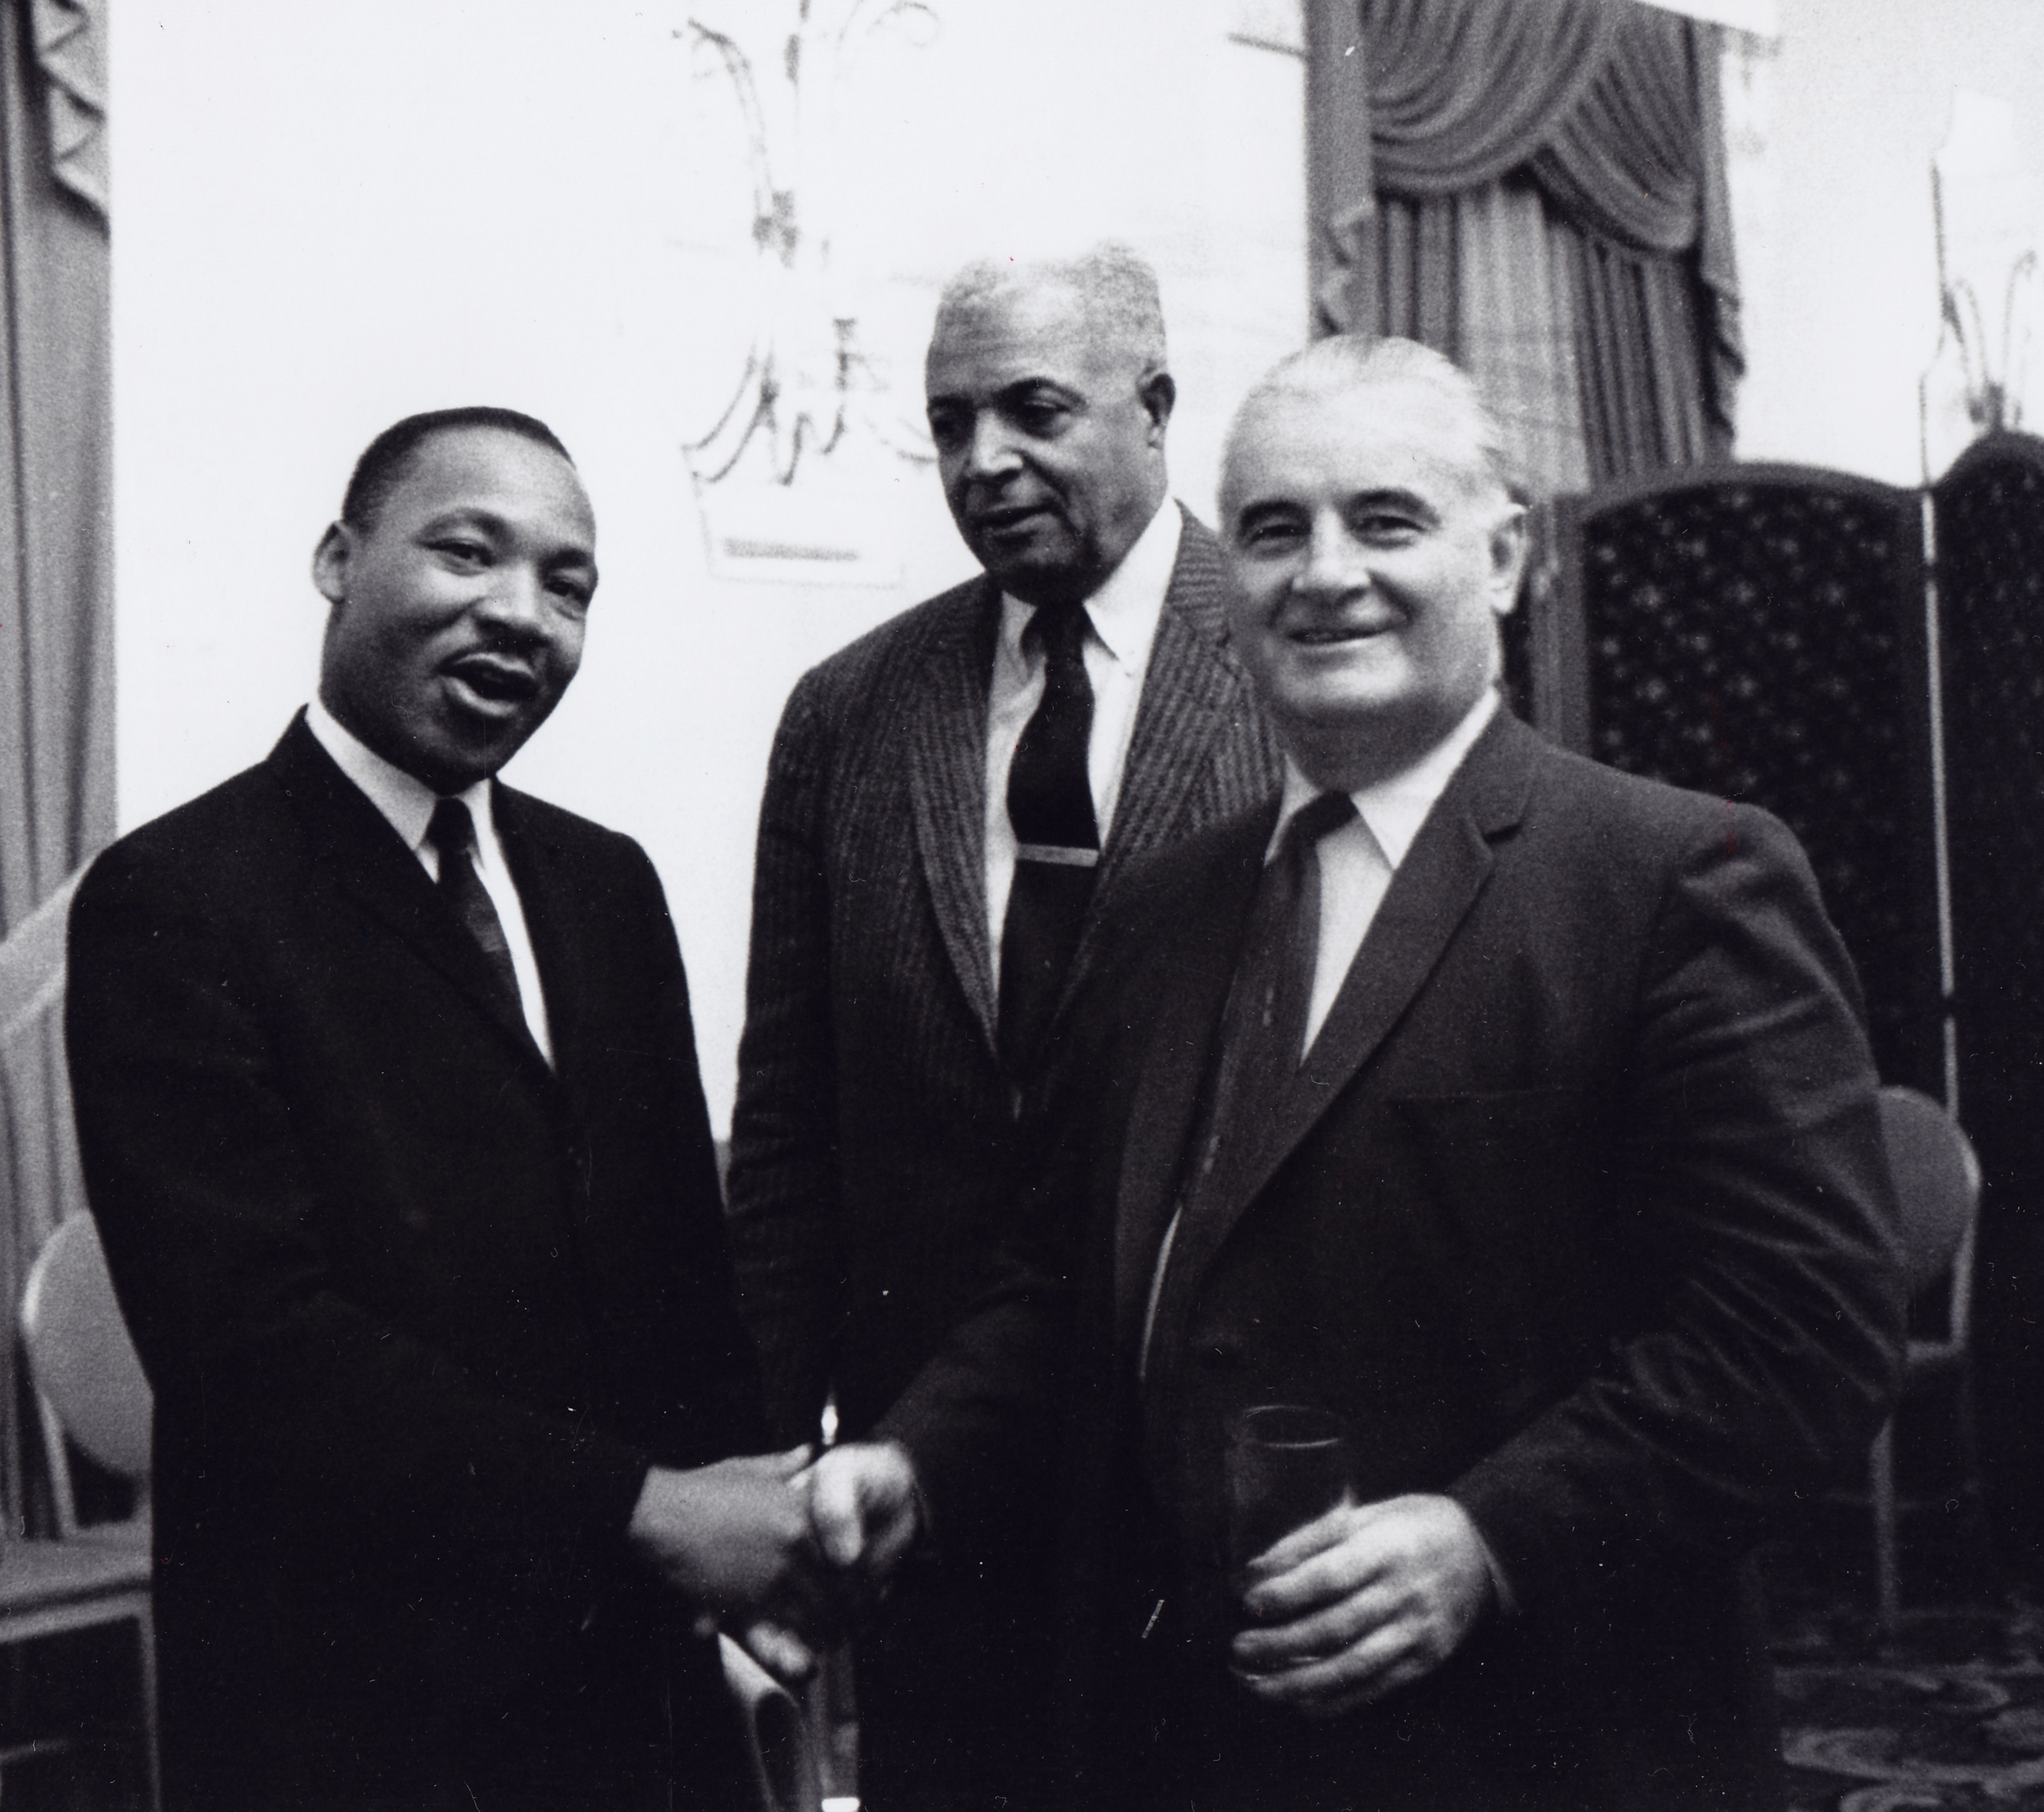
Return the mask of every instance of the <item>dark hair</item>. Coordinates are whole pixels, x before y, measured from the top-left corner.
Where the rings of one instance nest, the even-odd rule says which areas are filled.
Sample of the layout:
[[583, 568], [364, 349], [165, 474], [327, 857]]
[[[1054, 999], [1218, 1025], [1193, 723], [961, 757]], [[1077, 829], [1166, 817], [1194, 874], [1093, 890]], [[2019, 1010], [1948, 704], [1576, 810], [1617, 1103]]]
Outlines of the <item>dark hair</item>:
[[477, 428], [494, 429], [513, 434], [555, 452], [572, 466], [573, 458], [550, 428], [536, 418], [508, 409], [484, 405], [470, 405], [423, 413], [405, 417], [379, 433], [361, 454], [355, 466], [343, 498], [340, 520], [359, 532], [371, 528], [382, 508], [406, 475], [416, 452], [426, 440], [441, 432]]

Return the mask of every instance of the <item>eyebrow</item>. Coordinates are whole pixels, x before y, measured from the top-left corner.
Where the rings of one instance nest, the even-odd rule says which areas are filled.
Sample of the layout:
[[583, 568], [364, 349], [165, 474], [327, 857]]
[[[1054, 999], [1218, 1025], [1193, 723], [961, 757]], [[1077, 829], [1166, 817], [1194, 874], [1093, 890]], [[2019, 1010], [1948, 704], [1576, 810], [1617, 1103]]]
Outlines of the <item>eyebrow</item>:
[[[508, 520], [494, 512], [476, 505], [455, 505], [427, 520], [417, 532], [424, 538], [457, 525], [471, 525], [486, 534], [501, 539], [513, 538], [514, 530]], [[594, 549], [574, 543], [553, 550], [544, 556], [542, 564], [551, 569], [567, 564], [585, 566], [594, 574], [596, 566]]]
[[[1418, 493], [1394, 486], [1354, 493], [1339, 499], [1339, 508], [1344, 516], [1385, 509], [1414, 516], [1431, 526], [1441, 520], [1439, 511]], [[1299, 513], [1311, 515], [1316, 506], [1289, 494], [1253, 497], [1232, 512], [1232, 519], [1239, 526], [1273, 514]]]
[[1009, 411], [1047, 398], [1053, 399], [1074, 414], [1087, 412], [1091, 405], [1085, 393], [1047, 376], [1031, 376], [1005, 386], [996, 393], [996, 405]]
[[[1009, 406], [1041, 392], [1049, 392], [1075, 405], [1083, 406], [1085, 400], [1081, 393], [1047, 375], [1032, 374], [1010, 381], [992, 393], [993, 406]], [[927, 397], [926, 411], [933, 413], [941, 408], [972, 408], [977, 406], [969, 393], [945, 392]]]
[[1420, 494], [1396, 487], [1388, 487], [1358, 493], [1347, 499], [1343, 507], [1349, 511], [1389, 509], [1420, 516], [1431, 522], [1439, 519], [1439, 510]]
[[421, 524], [418, 533], [424, 536], [455, 525], [473, 526], [486, 532], [501, 536], [509, 533], [509, 526], [504, 518], [494, 513], [474, 505], [455, 505], [441, 510]]

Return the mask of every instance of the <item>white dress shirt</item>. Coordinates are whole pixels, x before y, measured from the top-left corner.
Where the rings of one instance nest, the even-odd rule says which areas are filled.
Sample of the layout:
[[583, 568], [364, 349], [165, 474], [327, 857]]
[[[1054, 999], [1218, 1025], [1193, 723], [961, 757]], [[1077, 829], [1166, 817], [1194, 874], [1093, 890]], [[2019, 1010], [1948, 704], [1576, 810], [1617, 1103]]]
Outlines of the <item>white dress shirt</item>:
[[[1082, 606], [1088, 625], [1082, 655], [1094, 698], [1087, 763], [1097, 831], [1105, 848], [1133, 732], [1144, 674], [1177, 557], [1182, 526], [1181, 511], [1167, 498], [1115, 570]], [[1013, 879], [1016, 843], [1007, 810], [1008, 777], [1016, 746], [1043, 696], [1047, 661], [1040, 645], [1024, 651], [1022, 633], [1038, 608], [1005, 593], [989, 696], [985, 852], [986, 894], [994, 979], [997, 990], [1005, 918]]]
[[[440, 865], [438, 850], [427, 840], [427, 831], [440, 795], [370, 748], [340, 724], [315, 697], [307, 707], [307, 725], [315, 739], [387, 820], [429, 875], [437, 882]], [[524, 1018], [535, 1042], [550, 1065], [554, 1060], [544, 998], [525, 920], [494, 824], [491, 781], [484, 778], [456, 796], [467, 806], [475, 830], [475, 870], [499, 919], [509, 948]]]
[[[1397, 870], [1457, 769], [1500, 706], [1497, 692], [1487, 688], [1476, 704], [1447, 737], [1404, 772], [1351, 793], [1358, 816], [1322, 839], [1319, 845], [1320, 907], [1317, 954], [1301, 1058], [1316, 1038]], [[1300, 772], [1288, 757], [1279, 820], [1265, 859], [1271, 859], [1286, 824], [1320, 790]]]

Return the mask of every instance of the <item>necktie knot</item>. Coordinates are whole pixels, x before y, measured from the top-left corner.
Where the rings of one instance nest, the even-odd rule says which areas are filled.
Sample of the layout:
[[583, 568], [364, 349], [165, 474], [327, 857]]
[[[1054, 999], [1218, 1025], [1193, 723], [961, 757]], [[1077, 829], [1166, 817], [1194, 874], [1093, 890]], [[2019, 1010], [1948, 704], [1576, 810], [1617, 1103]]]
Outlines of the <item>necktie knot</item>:
[[1047, 670], [1061, 676], [1083, 666], [1083, 647], [1089, 619], [1083, 605], [1038, 607], [1024, 628], [1022, 639], [1025, 648], [1040, 648], [1045, 655]]
[[1317, 795], [1295, 814], [1285, 833], [1283, 842], [1291, 847], [1301, 850], [1318, 842], [1358, 816], [1352, 797], [1346, 793], [1331, 791]]
[[441, 798], [436, 801], [425, 836], [438, 853], [444, 865], [451, 858], [465, 857], [475, 847], [475, 835], [472, 817], [467, 804], [459, 798]]

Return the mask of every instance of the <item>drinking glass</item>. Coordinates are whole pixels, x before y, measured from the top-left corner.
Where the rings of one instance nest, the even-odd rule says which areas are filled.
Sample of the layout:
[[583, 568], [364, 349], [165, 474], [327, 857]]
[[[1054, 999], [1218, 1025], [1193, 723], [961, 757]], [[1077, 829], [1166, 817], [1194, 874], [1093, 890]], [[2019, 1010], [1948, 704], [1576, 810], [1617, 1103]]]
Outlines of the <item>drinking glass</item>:
[[1271, 1403], [1239, 1411], [1228, 1420], [1225, 1463], [1230, 1562], [1238, 1570], [1293, 1530], [1354, 1497], [1353, 1457], [1345, 1426], [1334, 1413], [1314, 1406]]

